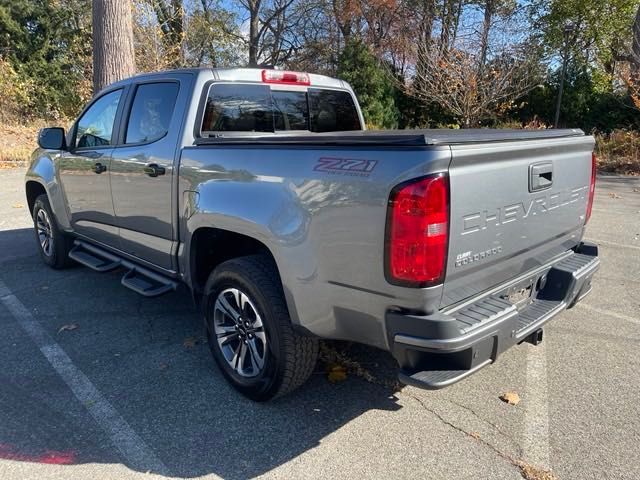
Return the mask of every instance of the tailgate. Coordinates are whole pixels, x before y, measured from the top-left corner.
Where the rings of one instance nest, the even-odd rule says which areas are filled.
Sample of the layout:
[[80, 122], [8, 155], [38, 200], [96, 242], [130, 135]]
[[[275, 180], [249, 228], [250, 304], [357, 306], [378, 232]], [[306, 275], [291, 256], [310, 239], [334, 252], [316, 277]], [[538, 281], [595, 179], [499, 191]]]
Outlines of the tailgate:
[[450, 237], [447, 268], [441, 307], [446, 307], [491, 288], [545, 263], [576, 245], [581, 240], [587, 207], [591, 173], [591, 156], [595, 140], [589, 136], [478, 144], [452, 145], [452, 160], [450, 166]]

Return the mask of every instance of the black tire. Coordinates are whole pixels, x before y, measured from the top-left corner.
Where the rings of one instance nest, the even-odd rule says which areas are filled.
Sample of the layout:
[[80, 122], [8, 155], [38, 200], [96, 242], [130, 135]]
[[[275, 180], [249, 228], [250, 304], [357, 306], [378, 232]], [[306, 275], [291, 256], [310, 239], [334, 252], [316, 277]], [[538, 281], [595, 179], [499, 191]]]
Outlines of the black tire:
[[[315, 367], [318, 355], [318, 339], [300, 335], [293, 329], [276, 268], [271, 259], [263, 254], [233, 259], [220, 264], [210, 275], [205, 287], [203, 302], [208, 343], [213, 356], [224, 377], [242, 394], [255, 401], [267, 401], [286, 394], [301, 386], [311, 375]], [[252, 350], [247, 346], [252, 333], [245, 332], [243, 338], [235, 320], [231, 323], [232, 315], [225, 315], [217, 305], [219, 295], [237, 291], [241, 292], [249, 300], [245, 302], [245, 308], [239, 308], [243, 316], [251, 317], [250, 313], [254, 308], [266, 335], [266, 344], [261, 351], [264, 356], [262, 368], [251, 368], [255, 375], [248, 378], [240, 374], [225, 357], [223, 348], [235, 350], [235, 340], [239, 342], [235, 355], [242, 351], [239, 343], [244, 342], [249, 356], [248, 362], [254, 367], [256, 363], [253, 354], [257, 350]], [[236, 333], [225, 333], [220, 336], [236, 336], [227, 347], [220, 346], [215, 330], [214, 322], [219, 321], [223, 317], [228, 324], [227, 329], [235, 328]], [[254, 333], [254, 342], [260, 342]]]
[[[61, 231], [58, 226], [50, 205], [47, 195], [43, 194], [36, 198], [32, 212], [32, 216], [34, 223], [34, 231], [39, 252], [42, 259], [46, 264], [55, 269], [61, 269], [69, 267], [75, 263], [67, 256], [73, 244], [73, 239]], [[41, 240], [41, 235], [42, 225], [47, 225], [46, 229], [50, 244], [46, 249]]]

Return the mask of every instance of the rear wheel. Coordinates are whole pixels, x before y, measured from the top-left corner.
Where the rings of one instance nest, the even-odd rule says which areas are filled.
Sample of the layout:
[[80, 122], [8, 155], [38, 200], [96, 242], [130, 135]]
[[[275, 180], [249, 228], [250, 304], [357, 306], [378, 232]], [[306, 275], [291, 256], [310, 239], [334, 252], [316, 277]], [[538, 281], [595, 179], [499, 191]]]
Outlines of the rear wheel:
[[65, 268], [73, 264], [73, 261], [67, 256], [72, 246], [72, 240], [69, 236], [64, 234], [58, 227], [47, 196], [43, 194], [36, 198], [33, 209], [32, 214], [36, 239], [41, 257], [46, 264], [56, 269], [60, 269]]
[[318, 340], [300, 335], [293, 330], [276, 269], [270, 257], [257, 255], [237, 258], [220, 264], [211, 274], [205, 287], [204, 304], [208, 343], [215, 360], [226, 379], [241, 393], [255, 401], [266, 401], [290, 392], [304, 383], [312, 373], [316, 363], [318, 352]]

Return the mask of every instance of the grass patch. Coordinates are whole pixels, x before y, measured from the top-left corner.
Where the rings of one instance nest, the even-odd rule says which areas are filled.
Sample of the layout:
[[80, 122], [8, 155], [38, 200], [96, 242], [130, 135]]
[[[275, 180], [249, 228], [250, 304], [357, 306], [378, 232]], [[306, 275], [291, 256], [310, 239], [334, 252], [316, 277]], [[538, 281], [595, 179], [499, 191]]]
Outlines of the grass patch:
[[39, 129], [47, 125], [42, 121], [34, 121], [21, 124], [14, 122], [0, 122], [0, 168], [6, 168], [23, 167], [28, 164], [31, 154], [37, 146], [37, 136]]
[[596, 144], [597, 166], [600, 171], [607, 172], [630, 175], [640, 175], [640, 131], [617, 130], [607, 134], [596, 134]]
[[0, 169], [23, 167], [27, 165], [33, 149], [26, 147], [2, 147], [0, 150]]

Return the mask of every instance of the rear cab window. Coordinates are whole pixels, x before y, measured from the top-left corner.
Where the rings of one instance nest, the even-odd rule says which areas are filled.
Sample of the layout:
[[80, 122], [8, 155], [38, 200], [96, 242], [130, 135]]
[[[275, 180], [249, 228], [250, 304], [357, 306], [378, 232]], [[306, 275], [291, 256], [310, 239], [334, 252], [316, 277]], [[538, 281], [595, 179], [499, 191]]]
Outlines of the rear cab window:
[[213, 83], [209, 88], [203, 115], [201, 131], [204, 136], [224, 132], [264, 132], [275, 133], [289, 131], [326, 132], [362, 130], [360, 118], [352, 95], [346, 91], [310, 87], [305, 89], [295, 88], [287, 89], [281, 86], [273, 88], [269, 85], [230, 83]]
[[219, 84], [214, 84], [210, 88], [206, 103], [202, 130], [220, 132], [273, 132], [273, 119], [269, 87], [265, 85]]
[[361, 130], [360, 120], [352, 97], [348, 92], [322, 89], [309, 89], [309, 106], [311, 114], [310, 122], [311, 126], [310, 130], [314, 132], [346, 131], [357, 130]]

